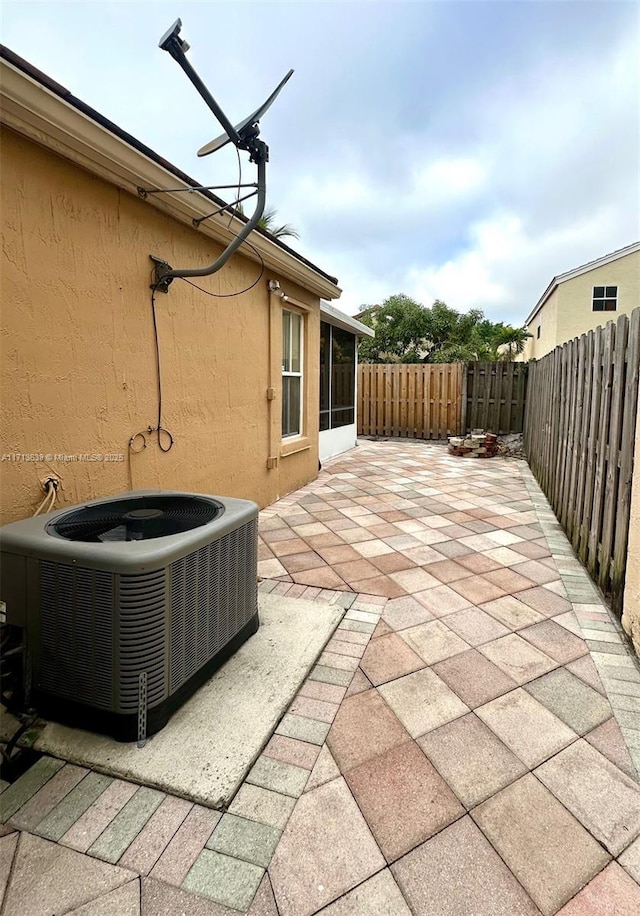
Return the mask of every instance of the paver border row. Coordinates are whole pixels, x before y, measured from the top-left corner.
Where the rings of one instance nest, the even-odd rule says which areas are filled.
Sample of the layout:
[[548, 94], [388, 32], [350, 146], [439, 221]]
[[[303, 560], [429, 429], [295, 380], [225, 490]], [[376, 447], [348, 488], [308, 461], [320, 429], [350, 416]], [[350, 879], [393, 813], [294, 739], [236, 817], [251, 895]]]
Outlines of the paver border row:
[[620, 623], [601, 596], [586, 570], [577, 557], [552, 508], [527, 463], [523, 462], [522, 474], [542, 529], [582, 634], [612, 707], [637, 773], [640, 774], [640, 661]]

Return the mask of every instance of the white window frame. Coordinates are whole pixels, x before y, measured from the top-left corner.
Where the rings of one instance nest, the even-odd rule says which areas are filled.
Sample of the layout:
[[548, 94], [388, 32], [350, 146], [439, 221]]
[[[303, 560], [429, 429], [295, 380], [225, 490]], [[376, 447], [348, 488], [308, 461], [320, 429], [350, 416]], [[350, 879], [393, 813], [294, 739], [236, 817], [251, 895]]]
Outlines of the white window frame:
[[[305, 323], [305, 315], [298, 311], [290, 308], [282, 308], [282, 314], [283, 320], [285, 313], [295, 316], [299, 319], [299, 337], [300, 371], [285, 370], [285, 363], [287, 356], [289, 364], [291, 363], [291, 348], [292, 338], [290, 334], [290, 352], [285, 355], [284, 319], [282, 323], [283, 328], [282, 341], [282, 378], [299, 378], [300, 382], [299, 401], [300, 409], [298, 423], [298, 428], [296, 432], [286, 434], [282, 431], [282, 440], [290, 440], [304, 435], [304, 363]], [[283, 384], [282, 391], [283, 411], [284, 409], [285, 389]]]
[[[618, 284], [610, 284], [608, 287], [607, 284], [600, 284], [592, 287], [592, 312], [613, 313], [618, 313], [619, 295], [620, 288]], [[615, 309], [611, 310], [603, 309], [595, 309], [594, 304], [597, 301], [601, 301], [605, 302], [608, 300], [615, 300]], [[615, 288], [616, 292], [615, 296], [607, 296], [606, 293], [607, 288]], [[604, 292], [604, 296], [596, 296], [595, 293], [596, 288], [602, 288]]]

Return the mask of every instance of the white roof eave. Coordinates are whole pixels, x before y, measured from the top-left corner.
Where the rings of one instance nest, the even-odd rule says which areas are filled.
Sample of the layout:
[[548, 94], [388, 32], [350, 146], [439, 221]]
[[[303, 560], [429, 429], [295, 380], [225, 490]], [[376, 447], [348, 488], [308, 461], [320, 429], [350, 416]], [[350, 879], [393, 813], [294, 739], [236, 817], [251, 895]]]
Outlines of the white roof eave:
[[354, 334], [358, 337], [375, 337], [375, 331], [367, 326], [338, 309], [325, 301], [321, 301], [320, 311], [322, 319], [333, 325], [350, 332]]

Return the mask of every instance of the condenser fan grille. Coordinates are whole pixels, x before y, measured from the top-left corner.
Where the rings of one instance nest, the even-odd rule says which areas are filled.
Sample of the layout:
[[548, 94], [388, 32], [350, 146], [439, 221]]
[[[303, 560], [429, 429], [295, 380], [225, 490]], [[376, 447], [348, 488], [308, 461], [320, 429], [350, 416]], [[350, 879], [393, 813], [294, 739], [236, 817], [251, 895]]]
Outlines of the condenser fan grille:
[[48, 533], [73, 541], [92, 542], [104, 542], [144, 540], [173, 535], [200, 527], [220, 516], [224, 511], [224, 506], [216, 500], [193, 496], [150, 495], [86, 506], [61, 516], [47, 526]]

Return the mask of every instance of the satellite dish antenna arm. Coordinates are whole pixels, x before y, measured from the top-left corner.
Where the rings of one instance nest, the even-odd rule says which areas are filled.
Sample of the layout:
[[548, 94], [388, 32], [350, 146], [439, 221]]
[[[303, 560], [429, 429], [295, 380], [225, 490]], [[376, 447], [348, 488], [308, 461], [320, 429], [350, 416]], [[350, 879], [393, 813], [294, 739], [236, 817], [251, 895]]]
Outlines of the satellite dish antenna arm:
[[267, 144], [258, 138], [259, 132], [258, 119], [274, 99], [293, 71], [289, 72], [278, 88], [261, 108], [242, 124], [240, 131], [235, 128], [220, 107], [186, 57], [186, 52], [189, 48], [188, 43], [179, 37], [182, 23], [179, 18], [158, 43], [160, 48], [167, 51], [181, 67], [205, 102], [220, 123], [229, 139], [237, 148], [249, 152], [250, 160], [257, 165], [257, 200], [255, 209], [251, 217], [239, 233], [212, 264], [202, 268], [186, 269], [172, 269], [168, 263], [152, 255], [151, 258], [155, 265], [155, 275], [152, 288], [166, 293], [173, 278], [203, 277], [211, 275], [223, 267], [258, 224], [263, 215], [266, 203], [266, 164], [269, 158], [269, 150]]

